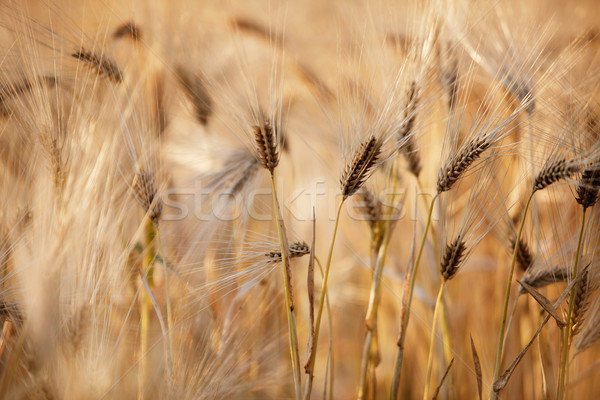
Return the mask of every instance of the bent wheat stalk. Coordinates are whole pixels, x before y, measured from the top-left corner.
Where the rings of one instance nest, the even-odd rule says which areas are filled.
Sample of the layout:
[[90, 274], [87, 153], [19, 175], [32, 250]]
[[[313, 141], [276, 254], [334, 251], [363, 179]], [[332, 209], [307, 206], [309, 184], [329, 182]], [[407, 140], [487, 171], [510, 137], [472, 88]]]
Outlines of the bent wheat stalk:
[[422, 237], [416, 259], [411, 269], [407, 273], [405, 284], [401, 315], [401, 324], [399, 338], [397, 342], [398, 348], [394, 365], [392, 385], [390, 399], [394, 400], [398, 399], [400, 381], [404, 347], [407, 329], [409, 321], [410, 311], [418, 269], [427, 237], [428, 231], [431, 225], [433, 212], [435, 204], [440, 192], [438, 192], [433, 198], [430, 205], [425, 230]]
[[[533, 198], [536, 192], [544, 189], [560, 180], [570, 177], [577, 171], [577, 167], [573, 164], [564, 159], [549, 162], [536, 177], [533, 183], [533, 187], [524, 208], [515, 242], [510, 269], [509, 276], [506, 287], [502, 318], [500, 329], [493, 380], [494, 382], [498, 380], [500, 371], [504, 347], [509, 302], [511, 293], [512, 281], [519, 254], [521, 239], [526, 217]], [[492, 388], [490, 395], [490, 399], [497, 399], [498, 395]]]
[[285, 306], [288, 324], [288, 334], [290, 351], [294, 380], [295, 396], [297, 400], [302, 399], [302, 386], [300, 368], [298, 338], [293, 296], [291, 267], [289, 262], [290, 256], [289, 248], [286, 231], [277, 196], [275, 180], [275, 168], [279, 165], [280, 155], [279, 149], [280, 139], [279, 124], [275, 120], [273, 124], [260, 110], [257, 114], [258, 124], [253, 127], [254, 138], [258, 157], [263, 167], [269, 171], [271, 179], [273, 212], [278, 234], [280, 244], [282, 271], [284, 280]]
[[294, 304], [291, 278], [291, 270], [289, 266], [289, 247], [287, 244], [287, 238], [284, 229], [284, 223], [281, 215], [276, 192], [274, 174], [271, 174], [272, 192], [273, 206], [275, 217], [281, 248], [281, 258], [284, 281], [286, 307], [286, 311], [288, 322], [290, 353], [291, 354], [295, 388], [295, 394], [297, 399], [302, 399], [301, 377], [300, 372], [299, 350], [296, 321], [294, 310]]
[[[576, 288], [574, 287], [570, 290], [568, 309], [566, 320], [566, 325], [564, 329], [563, 337], [561, 361], [560, 368], [558, 386], [558, 400], [565, 398], [566, 394], [566, 377], [568, 374], [568, 358], [571, 342], [572, 324], [573, 322], [572, 317]], [[584, 230], [586, 219], [586, 214], [587, 208], [584, 208], [582, 216], [581, 225], [573, 270], [573, 280], [577, 279], [577, 276]]]
[[[501, 362], [504, 346], [504, 339], [506, 331], [506, 326], [511, 289], [513, 276], [519, 250], [519, 245], [521, 241], [521, 238], [525, 223], [525, 219], [530, 205], [536, 191], [534, 188], [528, 198], [521, 218], [518, 232], [516, 237], [515, 242], [510, 269], [508, 280], [505, 292], [505, 296], [503, 308], [503, 312], [500, 330], [500, 334], [498, 344], [496, 358], [493, 381], [495, 382], [498, 379], [500, 370]], [[490, 399], [497, 399], [497, 393], [492, 389], [490, 395]]]
[[[369, 370], [375, 371], [378, 363], [378, 349], [374, 347], [377, 340], [377, 317], [381, 294], [381, 284], [389, 242], [391, 237], [395, 209], [391, 209], [384, 226], [382, 236], [376, 245], [377, 252], [374, 258], [372, 281], [367, 312], [366, 314], [365, 323], [367, 331], [365, 337], [362, 354], [361, 371], [358, 398], [363, 399], [367, 398], [369, 385], [368, 374]], [[389, 180], [392, 190], [392, 195], [391, 204], [395, 205], [396, 191], [396, 165], [394, 162], [390, 169]], [[375, 388], [376, 384], [373, 371], [373, 378], [371, 384], [371, 392], [375, 398]]]
[[378, 138], [373, 136], [361, 143], [352, 160], [347, 166], [342, 174], [340, 182], [343, 197], [339, 204], [336, 215], [334, 228], [330, 245], [324, 273], [314, 330], [314, 337], [310, 354], [312, 355], [305, 366], [305, 370], [308, 375], [305, 388], [304, 399], [308, 400], [311, 396], [314, 368], [319, 337], [320, 327], [327, 290], [327, 286], [332, 258], [334, 246], [337, 234], [342, 207], [346, 200], [360, 189], [364, 183], [370, 176], [376, 167], [381, 153], [383, 142]]

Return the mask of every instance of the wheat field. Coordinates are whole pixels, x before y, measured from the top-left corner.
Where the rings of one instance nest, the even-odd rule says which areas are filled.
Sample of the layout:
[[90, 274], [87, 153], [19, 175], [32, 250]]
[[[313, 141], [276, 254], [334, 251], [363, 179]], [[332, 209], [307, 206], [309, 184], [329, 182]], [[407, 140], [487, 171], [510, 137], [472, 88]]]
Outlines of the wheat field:
[[600, 5], [595, 1], [424, 0], [324, 1], [229, 0], [225, 1], [2, 0], [0, 10], [0, 398], [13, 399], [483, 399], [593, 399], [600, 396], [600, 213], [597, 203], [600, 189]]

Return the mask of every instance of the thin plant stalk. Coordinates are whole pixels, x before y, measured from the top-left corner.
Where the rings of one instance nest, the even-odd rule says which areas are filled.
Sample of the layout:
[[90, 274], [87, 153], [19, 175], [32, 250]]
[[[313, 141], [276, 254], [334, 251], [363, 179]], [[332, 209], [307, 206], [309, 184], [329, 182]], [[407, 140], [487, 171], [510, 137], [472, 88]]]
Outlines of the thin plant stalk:
[[[174, 347], [172, 331], [173, 324], [172, 317], [171, 300], [170, 295], [169, 276], [168, 263], [164, 259], [163, 266], [164, 264], [165, 286], [166, 305], [167, 313], [167, 332], [170, 354], [170, 363], [172, 363], [172, 358], [174, 355]], [[159, 235], [159, 249], [164, 258], [166, 254], [162, 250], [162, 246]]]
[[26, 333], [29, 329], [30, 324], [27, 320], [26, 323], [22, 330], [21, 334], [19, 335], [16, 343], [13, 347], [11, 352], [9, 353], [9, 357], [4, 370], [1, 377], [0, 382], [0, 398], [6, 398], [7, 391], [8, 391], [15, 371], [22, 353], [26, 338]]
[[295, 394], [297, 400], [302, 399], [302, 393], [300, 369], [299, 352], [297, 330], [295, 316], [293, 309], [290, 277], [287, 271], [287, 264], [289, 261], [287, 255], [287, 249], [284, 243], [284, 238], [282, 228], [280, 222], [280, 211], [276, 193], [275, 176], [272, 173], [271, 175], [273, 207], [281, 250], [282, 268], [284, 279], [286, 310], [288, 324], [290, 352], [292, 360], [292, 366], [294, 378]]
[[425, 382], [425, 386], [423, 399], [426, 400], [430, 398], [429, 393], [429, 383], [431, 379], [434, 354], [435, 341], [435, 337], [437, 324], [438, 314], [442, 304], [443, 293], [446, 281], [442, 279], [439, 289], [434, 309], [433, 319], [431, 331], [431, 336], [427, 366]]
[[[437, 243], [437, 239], [436, 228], [432, 225], [429, 229], [430, 239], [432, 242], [432, 247], [434, 258], [435, 264], [439, 263], [440, 259]], [[423, 192], [421, 183], [420, 179], [416, 178], [416, 188], [418, 192], [417, 195]], [[425, 197], [421, 197], [423, 198], [423, 203], [424, 210], [427, 210], [429, 206], [426, 201]]]
[[[360, 380], [358, 398], [363, 399], [367, 398], [368, 376], [368, 372], [371, 367], [374, 371], [376, 367], [377, 350], [373, 348], [376, 341], [377, 333], [377, 316], [381, 293], [381, 284], [387, 251], [391, 235], [392, 221], [394, 210], [391, 210], [388, 216], [380, 243], [380, 245], [374, 258], [374, 267], [368, 307], [365, 320], [367, 331], [363, 347], [361, 367], [361, 376]], [[392, 199], [391, 203], [395, 205], [396, 183], [396, 166], [395, 162], [390, 169], [389, 179], [392, 190]], [[375, 381], [371, 383], [375, 386]]]
[[416, 276], [429, 230], [431, 224], [433, 212], [437, 199], [440, 193], [438, 192], [433, 198], [430, 206], [427, 221], [415, 262], [412, 268], [408, 273], [411, 276], [407, 288], [405, 284], [405, 296], [402, 307], [401, 316], [402, 319], [401, 324], [400, 335], [397, 343], [398, 349], [394, 366], [392, 385], [389, 399], [396, 400], [398, 396], [403, 356], [404, 344], [409, 320], [411, 304], [416, 280]]
[[[568, 373], [568, 358], [571, 342], [572, 318], [571, 320], [574, 303], [575, 290], [574, 286], [570, 291], [565, 331], [563, 335], [562, 353], [558, 386], [558, 399], [560, 400], [564, 398], [566, 394], [566, 377]], [[573, 276], [574, 281], [577, 277], [578, 267], [579, 263], [583, 236], [586, 219], [586, 208], [583, 212], [576, 254], [574, 263]]]
[[314, 368], [318, 343], [321, 322], [327, 290], [327, 286], [333, 251], [335, 242], [342, 208], [345, 201], [346, 197], [343, 197], [339, 204], [335, 221], [334, 229], [326, 263], [325, 268], [317, 312], [314, 330], [314, 337], [312, 349], [310, 353], [312, 357], [306, 370], [308, 376], [305, 387], [304, 399], [307, 400], [311, 398], [312, 385], [314, 377]]
[[[333, 346], [333, 328], [331, 315], [331, 310], [329, 298], [328, 294], [326, 292], [325, 297], [328, 321], [329, 347], [327, 369], [326, 375], [328, 378], [325, 383], [324, 388], [324, 392], [323, 399], [333, 399], [334, 373], [334, 361], [332, 348]], [[320, 274], [323, 279], [324, 274], [323, 267], [319, 261], [315, 256], [315, 260], [319, 268]], [[326, 382], [329, 381], [329, 384]]]
[[[517, 308], [519, 297], [520, 297], [519, 294], [518, 294], [513, 303], [513, 305], [511, 309], [510, 315], [508, 319], [506, 327], [506, 331], [510, 331], [510, 328]], [[506, 337], [505, 335], [504, 342], [505, 342], [503, 345], [504, 347], [506, 343]]]
[[373, 343], [377, 330], [377, 317], [379, 301], [381, 293], [381, 283], [387, 250], [389, 242], [389, 225], [384, 236], [384, 240], [378, 254], [373, 279], [368, 309], [365, 322], [367, 330], [363, 348], [361, 368], [361, 378], [358, 396], [359, 399], [367, 399], [368, 373], [369, 368], [375, 368], [375, 363], [376, 353], [373, 349]]
[[[494, 383], [499, 377], [501, 363], [504, 347], [504, 340], [506, 332], [505, 328], [506, 328], [509, 302], [510, 298], [512, 283], [519, 245], [518, 244], [521, 238], [525, 223], [525, 221], [529, 207], [535, 194], [536, 190], [533, 189], [527, 200], [520, 223], [519, 228], [515, 242], [512, 258], [509, 276], [507, 283], [503, 308], [503, 313], [497, 350], [493, 381]], [[497, 394], [492, 388], [490, 395], [490, 399], [497, 399]]]
[[[151, 303], [148, 293], [142, 290], [140, 302], [140, 316], [141, 320], [140, 335], [140, 369], [138, 379], [138, 399], [143, 399], [144, 395], [146, 368], [146, 355], [148, 348], [148, 333], [150, 321], [149, 310]], [[142, 268], [142, 272], [145, 277], [150, 288], [153, 288], [153, 263], [155, 258], [154, 243], [156, 232], [153, 222], [150, 218], [146, 218], [145, 234], [145, 247]]]
[[[451, 342], [447, 308], [445, 297], [442, 297], [441, 302], [440, 316], [441, 320], [441, 330], [443, 341], [444, 363], [444, 367], [448, 364], [453, 357], [450, 345]], [[429, 230], [435, 265], [439, 265], [440, 258], [437, 241], [436, 227], [432, 225]], [[422, 193], [422, 187], [420, 179], [417, 176], [416, 181], [416, 186], [418, 193]], [[449, 375], [448, 378], [449, 384], [446, 386], [448, 391], [452, 387], [453, 375]], [[428, 204], [423, 197], [423, 204], [426, 211]], [[442, 280], [441, 274], [438, 274], [438, 278]]]

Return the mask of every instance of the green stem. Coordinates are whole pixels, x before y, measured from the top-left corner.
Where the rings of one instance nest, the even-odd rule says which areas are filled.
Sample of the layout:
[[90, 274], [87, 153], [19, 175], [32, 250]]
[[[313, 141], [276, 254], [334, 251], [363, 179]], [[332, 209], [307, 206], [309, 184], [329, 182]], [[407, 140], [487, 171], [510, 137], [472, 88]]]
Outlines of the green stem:
[[317, 314], [314, 331], [313, 346], [312, 346], [310, 363], [307, 371], [308, 377], [305, 389], [305, 395], [304, 399], [307, 400], [311, 398], [312, 383], [317, 349], [321, 322], [326, 294], [327, 292], [327, 286], [333, 251], [337, 233], [341, 211], [346, 198], [345, 196], [340, 202], [336, 215], [335, 224], [324, 273]]
[[293, 303], [291, 289], [291, 277], [287, 268], [288, 258], [288, 250], [281, 224], [279, 204], [277, 198], [275, 180], [273, 173], [271, 176], [272, 189], [273, 209], [275, 216], [282, 257], [282, 268], [284, 280], [285, 296], [288, 325], [288, 333], [293, 374], [294, 376], [295, 395], [297, 400], [302, 399], [302, 393], [300, 369], [299, 352], [298, 340], [295, 316], [293, 309]]
[[506, 326], [509, 302], [510, 298], [512, 282], [517, 257], [518, 247], [524, 227], [527, 214], [530, 205], [536, 191], [537, 190], [533, 190], [528, 198], [522, 215], [518, 232], [515, 242], [512, 258], [509, 276], [507, 283], [503, 308], [503, 315], [500, 329], [500, 333], [498, 342], [494, 374], [490, 395], [490, 399], [497, 399], [497, 394], [493, 389], [493, 384], [499, 377], [501, 363], [504, 347], [505, 328]]
[[432, 368], [434, 353], [435, 339], [435, 335], [437, 324], [438, 315], [441, 303], [443, 296], [443, 292], [445, 285], [446, 281], [442, 279], [439, 289], [434, 309], [433, 319], [431, 331], [431, 335], [429, 351], [426, 374], [425, 382], [425, 386], [423, 400], [429, 400], [429, 383], [431, 379], [432, 372]]
[[420, 245], [416, 260], [411, 270], [406, 273], [410, 275], [410, 280], [408, 290], [405, 295], [401, 314], [402, 322], [400, 332], [400, 336], [397, 343], [398, 347], [394, 368], [390, 399], [396, 400], [398, 396], [403, 356], [404, 344], [406, 338], [406, 334], [409, 321], [410, 311], [416, 278], [417, 273], [430, 226], [431, 226], [432, 216], [436, 201], [440, 193], [438, 192], [433, 198], [430, 206], [427, 221]]
[[[563, 335], [562, 353], [558, 387], [558, 399], [561, 400], [566, 396], [566, 378], [568, 371], [568, 357], [571, 343], [572, 315], [574, 305], [575, 287], [573, 287], [570, 292], [569, 298], [568, 309], [565, 331]], [[576, 280], [577, 276], [579, 262], [586, 218], [586, 208], [583, 212], [577, 249], [574, 264], [573, 275], [572, 280]]]

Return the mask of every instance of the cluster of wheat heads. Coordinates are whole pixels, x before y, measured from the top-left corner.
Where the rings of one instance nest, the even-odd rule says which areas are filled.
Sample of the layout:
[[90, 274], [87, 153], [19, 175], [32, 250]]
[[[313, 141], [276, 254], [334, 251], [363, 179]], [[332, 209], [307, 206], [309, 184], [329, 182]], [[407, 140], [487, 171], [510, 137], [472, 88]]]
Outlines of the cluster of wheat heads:
[[600, 391], [600, 265], [599, 252], [600, 122], [598, 44], [593, 17], [597, 7], [592, 0], [569, 8], [555, 1], [547, 14], [536, 3], [480, 1], [348, 2], [209, 1], [181, 2], [37, 1], [0, 3], [0, 398], [326, 398], [594, 398]]

